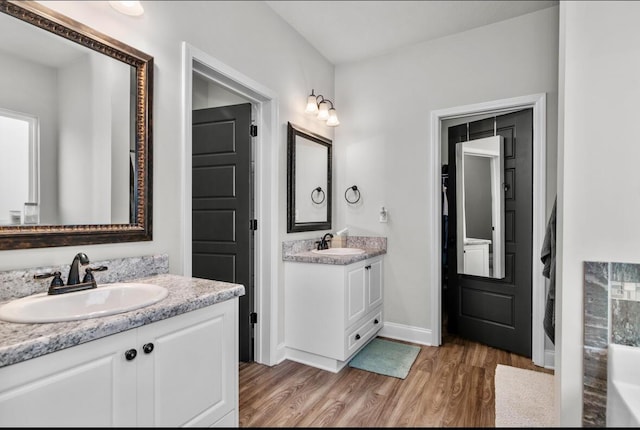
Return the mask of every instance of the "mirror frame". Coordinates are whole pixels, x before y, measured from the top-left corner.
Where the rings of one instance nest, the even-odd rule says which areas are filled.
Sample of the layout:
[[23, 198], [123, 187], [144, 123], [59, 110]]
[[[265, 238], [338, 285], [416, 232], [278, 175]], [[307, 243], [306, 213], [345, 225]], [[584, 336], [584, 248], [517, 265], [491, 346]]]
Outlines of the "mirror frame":
[[[332, 227], [332, 141], [325, 137], [321, 136], [288, 122], [287, 129], [287, 233], [320, 230], [330, 230]], [[305, 222], [295, 222], [295, 200], [296, 146], [295, 144], [297, 135], [327, 147], [328, 151], [327, 158], [327, 221]]]
[[0, 12], [16, 18], [129, 65], [135, 68], [137, 86], [136, 91], [135, 116], [136, 156], [137, 171], [136, 179], [138, 194], [135, 211], [135, 223], [129, 224], [46, 225], [21, 226], [0, 226], [0, 250], [127, 242], [152, 240], [152, 113], [153, 79], [153, 57], [127, 45], [33, 1], [22, 1], [0, 0]]

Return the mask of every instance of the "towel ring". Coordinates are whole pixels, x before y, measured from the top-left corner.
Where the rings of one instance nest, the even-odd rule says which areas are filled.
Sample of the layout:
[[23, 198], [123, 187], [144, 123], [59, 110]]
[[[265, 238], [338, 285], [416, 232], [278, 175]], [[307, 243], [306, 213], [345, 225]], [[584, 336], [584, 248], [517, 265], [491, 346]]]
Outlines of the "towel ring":
[[[324, 202], [326, 197], [326, 195], [324, 191], [323, 191], [321, 187], [318, 187], [311, 191], [311, 198], [314, 204], [320, 204]], [[314, 193], [315, 193], [319, 194], [318, 199], [317, 201], [314, 197]], [[321, 200], [320, 198], [321, 195]]]
[[[359, 190], [357, 186], [353, 185], [354, 186], [348, 187], [345, 191], [345, 199], [348, 203], [353, 204], [357, 203], [360, 199], [361, 195]], [[353, 192], [356, 196], [355, 200], [350, 200], [347, 196], [349, 190], [352, 190]]]

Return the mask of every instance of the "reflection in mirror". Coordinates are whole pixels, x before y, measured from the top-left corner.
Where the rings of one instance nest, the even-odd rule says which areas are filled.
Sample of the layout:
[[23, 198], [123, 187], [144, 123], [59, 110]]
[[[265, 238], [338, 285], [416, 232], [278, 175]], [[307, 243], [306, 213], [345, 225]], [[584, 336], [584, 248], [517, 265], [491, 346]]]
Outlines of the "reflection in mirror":
[[[150, 194], [150, 137], [152, 72], [153, 58], [35, 2], [0, 1], [0, 36], [4, 42], [0, 47], [0, 193], [0, 249], [25, 248], [151, 239]], [[36, 213], [31, 217], [24, 210]]]
[[[0, 156], [5, 164], [40, 182], [31, 183], [32, 188], [41, 188], [40, 201], [34, 192], [17, 201], [18, 195], [0, 194], [0, 222], [8, 218], [7, 206], [12, 210], [21, 210], [25, 202], [36, 202], [39, 207], [41, 224], [52, 225], [97, 224], [129, 224], [130, 152], [136, 139], [131, 133], [132, 115], [135, 105], [135, 94], [131, 90], [131, 84], [135, 84], [135, 75], [129, 65], [6, 15], [0, 15], [2, 40], [17, 40], [23, 43], [4, 43], [0, 47], [2, 94], [0, 101], [0, 135], [7, 137], [7, 127], [13, 127], [19, 116], [33, 118], [35, 131], [31, 137], [39, 136], [40, 144], [30, 143], [42, 148], [39, 165], [24, 157], [22, 152], [11, 151], [11, 147], [19, 144], [17, 140], [5, 141], [0, 146]], [[83, 199], [83, 204], [78, 204], [78, 195], [92, 197]], [[45, 169], [42, 175], [38, 169], [41, 165]]]
[[295, 169], [296, 173], [295, 190], [295, 222], [322, 222], [327, 220], [327, 212], [326, 187], [327, 179], [328, 147], [317, 143], [299, 135], [296, 137], [295, 150]]
[[19, 113], [0, 108], [0, 225], [20, 224], [25, 221], [22, 216], [24, 203], [37, 203], [38, 199], [39, 171], [38, 167], [39, 153], [39, 144], [37, 136], [38, 124], [37, 117]]
[[288, 204], [287, 211], [288, 217], [287, 232], [322, 230], [331, 229], [331, 160], [331, 140], [315, 134], [289, 123], [288, 128]]
[[504, 205], [503, 172], [504, 168], [503, 145], [501, 135], [459, 143], [456, 147], [456, 188], [457, 230], [458, 273], [500, 279], [504, 278]]

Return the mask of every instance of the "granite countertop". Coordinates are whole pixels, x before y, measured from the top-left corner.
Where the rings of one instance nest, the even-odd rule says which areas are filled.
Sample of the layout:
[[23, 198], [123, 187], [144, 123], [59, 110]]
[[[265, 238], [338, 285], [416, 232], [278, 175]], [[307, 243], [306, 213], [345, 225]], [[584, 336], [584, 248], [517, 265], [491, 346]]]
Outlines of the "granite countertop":
[[283, 255], [283, 261], [287, 261], [324, 264], [339, 265], [347, 265], [379, 255], [386, 254], [386, 250], [382, 249], [370, 249], [360, 248], [366, 251], [362, 254], [354, 255], [323, 255], [315, 253], [310, 250], [301, 252], [295, 254]]
[[387, 239], [383, 237], [351, 236], [346, 239], [346, 244], [345, 248], [356, 248], [365, 250], [364, 254], [352, 255], [324, 255], [311, 252], [314, 248], [315, 244], [314, 240], [306, 239], [283, 242], [283, 246], [282, 257], [283, 261], [337, 265], [346, 265], [387, 253]]
[[139, 309], [114, 315], [75, 321], [51, 323], [25, 324], [0, 321], [0, 367], [6, 366], [80, 344], [195, 310], [234, 298], [245, 294], [244, 286], [239, 284], [166, 274], [162, 274], [127, 282], [149, 283], [166, 287], [169, 292], [166, 298], [152, 305]]

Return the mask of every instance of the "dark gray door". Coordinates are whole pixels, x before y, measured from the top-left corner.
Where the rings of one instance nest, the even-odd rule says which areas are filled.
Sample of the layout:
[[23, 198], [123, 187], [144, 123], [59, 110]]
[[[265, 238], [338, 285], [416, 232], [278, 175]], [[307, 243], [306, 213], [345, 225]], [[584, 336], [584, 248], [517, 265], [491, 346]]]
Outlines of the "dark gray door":
[[253, 326], [250, 317], [254, 311], [253, 256], [252, 202], [253, 198], [251, 159], [251, 103], [193, 111], [192, 144], [192, 273], [194, 277], [238, 283], [245, 286], [246, 294], [239, 299], [239, 361], [254, 361]]
[[[533, 215], [533, 146], [532, 108], [520, 111], [494, 117], [477, 121], [449, 128], [448, 136], [449, 144], [448, 200], [449, 204], [448, 281], [446, 292], [447, 314], [447, 330], [460, 336], [531, 358], [531, 286]], [[505, 276], [502, 280], [457, 273], [456, 224], [456, 170], [455, 143], [492, 136], [497, 134], [504, 137], [505, 225]]]

